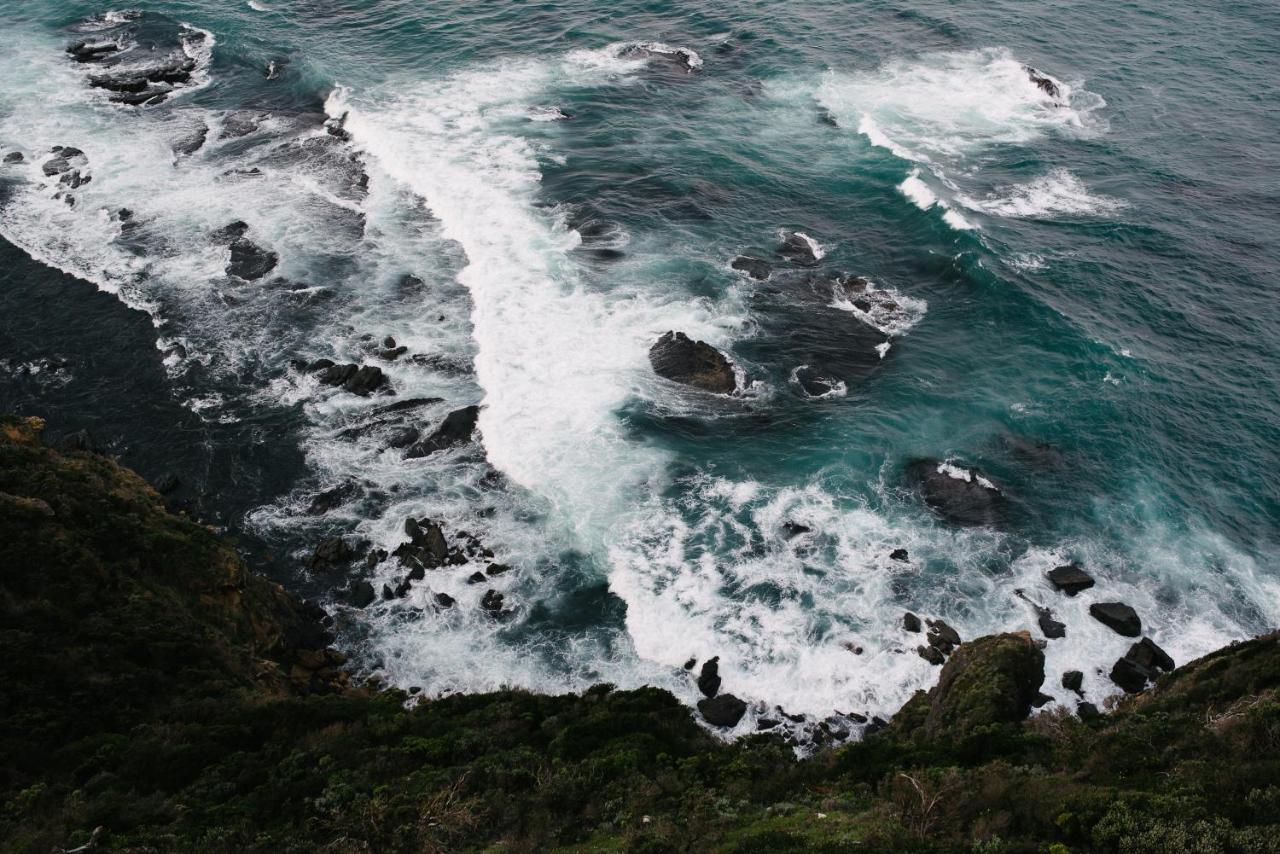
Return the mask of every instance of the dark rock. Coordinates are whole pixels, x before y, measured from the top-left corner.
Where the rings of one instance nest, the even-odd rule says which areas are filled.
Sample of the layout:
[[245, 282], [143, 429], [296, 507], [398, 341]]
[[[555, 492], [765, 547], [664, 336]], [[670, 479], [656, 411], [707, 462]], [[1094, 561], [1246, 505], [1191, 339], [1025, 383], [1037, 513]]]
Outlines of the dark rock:
[[1076, 708], [1078, 717], [1084, 721], [1093, 721], [1102, 717], [1101, 713], [1093, 703], [1089, 702], [1079, 702]]
[[711, 697], [698, 701], [697, 706], [699, 711], [707, 722], [717, 727], [730, 728], [736, 726], [745, 714], [747, 709], [747, 704], [732, 694], [725, 694]]
[[376, 366], [361, 366], [342, 383], [342, 388], [347, 392], [361, 396], [367, 396], [387, 385], [388, 380], [381, 369]]
[[1125, 656], [1148, 667], [1166, 672], [1170, 672], [1175, 669], [1175, 662], [1168, 654], [1153, 641], [1148, 638], [1143, 638], [1132, 646]]
[[953, 649], [961, 644], [961, 639], [958, 633], [943, 620], [927, 620], [928, 628], [927, 638], [930, 646], [937, 648], [948, 655]]
[[42, 166], [42, 170], [46, 177], [50, 177], [64, 173], [71, 169], [71, 165], [65, 157], [59, 156], [46, 161]]
[[239, 111], [225, 117], [222, 124], [221, 138], [237, 138], [245, 136], [257, 130], [261, 121], [266, 117], [263, 115], [249, 111]]
[[682, 332], [667, 331], [649, 350], [650, 363], [655, 373], [670, 380], [714, 393], [725, 394], [732, 393], [736, 388], [736, 379], [730, 362], [719, 350], [702, 341], [694, 341]]
[[181, 484], [181, 479], [178, 475], [171, 473], [165, 473], [154, 479], [153, 486], [158, 493], [162, 495], [166, 495], [171, 493], [178, 489]]
[[1136, 693], [1144, 690], [1147, 684], [1155, 681], [1161, 671], [1170, 673], [1174, 668], [1174, 661], [1165, 651], [1148, 638], [1144, 638], [1132, 645], [1126, 654], [1114, 664], [1110, 674], [1111, 680], [1129, 693]]
[[714, 698], [718, 693], [721, 683], [721, 678], [718, 671], [718, 656], [710, 659], [703, 664], [697, 682], [698, 689], [708, 698]]
[[498, 576], [510, 571], [511, 567], [507, 565], [496, 563], [490, 563], [486, 568], [485, 572], [488, 576], [493, 577]]
[[77, 189], [88, 183], [92, 180], [91, 176], [84, 174], [78, 169], [72, 169], [60, 175], [60, 183], [67, 186], [71, 189]]
[[905, 612], [903, 618], [903, 627], [907, 632], [918, 633], [922, 630], [922, 624], [920, 618], [916, 615], [910, 612]]
[[820, 258], [819, 251], [814, 240], [801, 232], [784, 232], [782, 243], [778, 250], [778, 254], [794, 263], [806, 266], [812, 266], [817, 264]]
[[504, 595], [493, 589], [488, 589], [481, 599], [481, 608], [487, 612], [494, 614], [500, 613], [503, 609], [504, 601]]
[[389, 361], [394, 361], [407, 352], [408, 348], [405, 346], [393, 346], [395, 347], [381, 349], [378, 353], [379, 358]]
[[85, 41], [81, 41], [70, 44], [65, 50], [75, 61], [83, 63], [97, 62], [120, 50], [120, 46], [114, 42], [107, 42], [93, 43]]
[[687, 49], [678, 47], [669, 47], [655, 43], [625, 45], [617, 54], [620, 59], [657, 59], [669, 62], [686, 72], [693, 72], [700, 64], [696, 58], [696, 54]]
[[745, 273], [750, 277], [757, 280], [766, 280], [771, 276], [772, 268], [767, 261], [746, 256], [738, 256], [731, 261], [730, 265], [732, 269]]
[[1060, 88], [1054, 83], [1052, 79], [1030, 66], [1023, 66], [1029, 77], [1029, 78], [1039, 89], [1052, 98], [1056, 100], [1060, 98], [1061, 94]]
[[[976, 470], [969, 470], [937, 460], [927, 459], [911, 463], [908, 467], [908, 474], [918, 485], [922, 496], [927, 505], [946, 520], [962, 525], [994, 525], [1003, 519], [1006, 501], [1001, 490]], [[961, 472], [961, 477], [952, 475]]]
[[1032, 708], [1041, 708], [1054, 700], [1050, 695], [1039, 692], [1031, 702]]
[[307, 564], [313, 570], [326, 570], [336, 568], [348, 563], [358, 555], [356, 551], [343, 537], [332, 537], [320, 542]]
[[319, 370], [317, 378], [323, 385], [341, 386], [354, 376], [360, 367], [352, 362], [346, 364], [332, 364]]
[[375, 408], [369, 411], [370, 417], [380, 417], [392, 414], [423, 408], [429, 405], [441, 402], [442, 398], [411, 398]]
[[210, 238], [213, 242], [221, 244], [228, 245], [245, 236], [249, 228], [248, 224], [243, 221], [236, 220], [212, 232]]
[[439, 606], [443, 608], [450, 608], [454, 605], [456, 600], [452, 597], [445, 593], [435, 593], [434, 599]]
[[366, 565], [371, 568], [380, 564], [386, 560], [388, 553], [385, 549], [379, 548], [370, 551], [366, 557]]
[[469, 584], [474, 584], [486, 582], [487, 577], [484, 573], [477, 571], [468, 577], [467, 582]]
[[410, 544], [429, 559], [429, 566], [437, 566], [443, 563], [448, 554], [448, 545], [441, 526], [428, 519], [416, 520], [410, 518], [405, 521], [405, 532], [410, 538]]
[[405, 459], [421, 458], [440, 450], [470, 442], [478, 419], [479, 407], [473, 405], [451, 412], [434, 432], [425, 439], [412, 445], [405, 455]]
[[260, 279], [276, 267], [280, 258], [275, 252], [267, 250], [244, 238], [239, 238], [230, 243], [231, 257], [226, 269], [227, 274], [248, 281]]
[[23, 153], [19, 151], [13, 151], [5, 154], [3, 161], [6, 164], [11, 164], [22, 163], [25, 159]]
[[788, 521], [783, 524], [784, 535], [787, 539], [791, 539], [797, 536], [811, 531], [810, 527], [792, 521]]
[[1047, 578], [1054, 587], [1069, 596], [1073, 596], [1096, 585], [1094, 579], [1075, 563], [1054, 568], [1047, 573]]
[[392, 449], [399, 449], [408, 447], [420, 438], [420, 432], [417, 428], [409, 426], [400, 426], [392, 429], [386, 434], [385, 447]]
[[197, 126], [192, 128], [173, 142], [171, 147], [175, 154], [188, 156], [196, 152], [205, 144], [209, 131], [209, 126], [202, 122]]
[[698, 658], [694, 657], [687, 660], [683, 665], [683, 669], [687, 671], [691, 671], [696, 666]]
[[808, 397], [819, 398], [839, 390], [842, 383], [837, 379], [819, 374], [816, 369], [808, 365], [802, 365], [793, 372], [794, 379]]
[[1083, 674], [1081, 671], [1074, 670], [1065, 672], [1062, 676], [1061, 681], [1062, 687], [1072, 691], [1082, 696]]
[[1053, 618], [1051, 610], [1043, 609], [1038, 613], [1038, 624], [1045, 637], [1049, 639], [1060, 639], [1066, 637], [1066, 628], [1065, 624]]
[[364, 608], [373, 602], [377, 597], [372, 584], [366, 580], [362, 580], [354, 583], [351, 589], [350, 600], [355, 607]]
[[932, 646], [917, 646], [917, 653], [932, 665], [941, 666], [945, 663], [946, 659], [943, 653], [938, 649]]
[[383, 600], [390, 600], [395, 598], [395, 593], [389, 585], [383, 584], [381, 591], [381, 596]]
[[757, 721], [757, 731], [765, 731], [774, 729], [782, 723], [778, 720], [767, 718], [759, 718]]
[[344, 503], [350, 498], [359, 493], [360, 489], [357, 483], [349, 481], [321, 492], [313, 497], [306, 511], [307, 515], [317, 516], [325, 513]]
[[889, 556], [891, 560], [903, 562], [909, 562], [909, 553], [907, 549], [903, 548], [897, 548], [892, 551]]
[[870, 736], [878, 732], [885, 729], [890, 724], [878, 716], [873, 716], [870, 721], [866, 726], [864, 730], [864, 736]]
[[325, 358], [321, 358], [312, 362], [305, 364], [304, 369], [308, 372], [315, 372], [336, 366], [332, 360]]
[[1128, 637], [1137, 637], [1141, 635], [1141, 621], [1134, 609], [1126, 604], [1118, 602], [1108, 602], [1090, 604], [1089, 614], [1119, 634]]

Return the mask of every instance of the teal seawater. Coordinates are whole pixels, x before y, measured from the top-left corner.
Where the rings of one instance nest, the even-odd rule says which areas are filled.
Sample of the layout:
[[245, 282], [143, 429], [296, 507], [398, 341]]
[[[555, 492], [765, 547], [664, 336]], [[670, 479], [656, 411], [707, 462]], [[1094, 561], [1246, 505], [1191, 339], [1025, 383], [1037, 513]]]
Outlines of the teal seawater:
[[[275, 555], [286, 580], [330, 602], [365, 668], [434, 692], [508, 684], [578, 688], [597, 680], [658, 683], [694, 699], [682, 662], [719, 654], [727, 691], [820, 717], [836, 711], [888, 712], [932, 674], [899, 624], [903, 610], [945, 618], [967, 635], [1036, 625], [1015, 588], [1054, 608], [1069, 634], [1047, 648], [1054, 697], [1059, 671], [1082, 668], [1094, 699], [1114, 691], [1102, 672], [1128, 644], [1086, 617], [1087, 602], [1122, 598], [1138, 607], [1148, 632], [1180, 660], [1280, 623], [1280, 490], [1274, 477], [1280, 440], [1280, 252], [1273, 238], [1280, 215], [1280, 93], [1274, 77], [1280, 10], [1263, 2], [1213, 10], [1191, 3], [435, 3], [140, 3], [144, 21], [184, 22], [212, 34], [205, 85], [142, 110], [107, 104], [61, 51], [81, 23], [108, 10], [85, 2], [7, 3], [0, 147], [37, 157], [53, 143], [85, 150], [94, 176], [69, 209], [33, 165], [4, 171], [0, 235], [41, 263], [89, 280], [153, 315], [162, 348], [181, 340], [189, 355], [162, 368], [173, 417], [218, 463], [196, 477], [216, 511]], [[388, 369], [401, 395], [444, 397], [449, 407], [481, 402], [484, 449], [423, 462], [340, 436], [377, 404], [336, 398], [287, 367], [290, 358], [366, 358], [359, 335], [391, 335], [428, 359]], [[343, 533], [391, 550], [411, 512], [477, 533], [515, 573], [481, 585], [439, 572], [415, 596], [356, 610], [342, 604], [346, 581], [301, 568], [318, 538]], [[37, 384], [13, 367], [41, 355], [40, 290], [53, 278], [6, 246], [6, 287], [13, 347], [0, 395], [7, 408], [92, 408], [74, 369], [64, 384]], [[924, 508], [904, 472], [915, 458], [951, 460], [998, 482], [1014, 508], [1001, 529], [956, 529]], [[734, 401], [712, 401], [662, 384], [647, 373], [646, 345], [672, 327], [725, 348], [755, 387]], [[301, 287], [226, 286], [210, 229], [239, 218], [282, 255], [278, 272]], [[878, 331], [833, 296], [833, 277], [863, 275], [895, 298]], [[1100, 579], [1090, 598], [1056, 599], [1042, 572], [1078, 560]], [[158, 394], [153, 388], [104, 392], [111, 428], [123, 435]], [[827, 251], [814, 268], [798, 268], [772, 256], [784, 228], [812, 235]], [[695, 51], [701, 65], [629, 58], [615, 44], [659, 43]], [[811, 398], [792, 380], [802, 364], [843, 383], [845, 394]], [[320, 516], [304, 512], [316, 491], [353, 481], [359, 496]], [[307, 148], [326, 116], [347, 116], [342, 152]], [[778, 272], [762, 283], [728, 268], [739, 253], [772, 258]], [[208, 143], [190, 156], [166, 148], [195, 122], [209, 127]], [[495, 583], [513, 612], [497, 622], [476, 604]], [[123, 205], [145, 223], [126, 247], [111, 213]], [[1053, 76], [1063, 96], [1039, 92], [1022, 66]], [[245, 137], [226, 131], [232, 112], [260, 123]], [[394, 583], [392, 565], [353, 571]], [[265, 178], [240, 182], [233, 170], [257, 167]], [[431, 604], [441, 591], [460, 603], [444, 612]], [[789, 538], [788, 520], [814, 530]]]

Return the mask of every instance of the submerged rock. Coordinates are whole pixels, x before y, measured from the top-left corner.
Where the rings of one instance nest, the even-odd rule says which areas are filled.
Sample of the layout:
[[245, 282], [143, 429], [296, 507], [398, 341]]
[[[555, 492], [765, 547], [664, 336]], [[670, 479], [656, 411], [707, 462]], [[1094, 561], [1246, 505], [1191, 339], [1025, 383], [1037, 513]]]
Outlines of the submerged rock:
[[1095, 582], [1093, 578], [1075, 563], [1054, 568], [1047, 573], [1047, 578], [1054, 587], [1069, 596], [1074, 596], [1078, 593], [1094, 586]]
[[772, 272], [772, 267], [767, 261], [747, 256], [739, 256], [730, 261], [730, 268], [742, 272], [754, 279], [763, 281], [768, 279]]
[[907, 469], [908, 475], [915, 481], [926, 504], [943, 518], [954, 523], [967, 526], [994, 525], [1003, 520], [1007, 502], [1001, 490], [980, 472], [935, 459], [925, 459], [911, 463]]
[[777, 251], [779, 255], [794, 263], [806, 266], [815, 266], [825, 253], [820, 244], [812, 237], [802, 232], [793, 231], [783, 233], [782, 243]]
[[472, 405], [449, 413], [441, 424], [430, 436], [412, 445], [405, 454], [405, 459], [422, 458], [441, 450], [467, 443], [471, 441], [478, 420], [479, 406]]
[[1056, 100], [1060, 98], [1061, 94], [1060, 88], [1051, 78], [1028, 65], [1023, 67], [1027, 73], [1030, 80], [1043, 92]]
[[374, 602], [377, 597], [374, 587], [368, 580], [362, 580], [354, 583], [351, 589], [350, 596], [351, 604], [359, 608], [363, 608]]
[[732, 728], [740, 722], [747, 710], [747, 704], [732, 694], [725, 694], [715, 697], [709, 697], [698, 702], [697, 707], [705, 720], [714, 726], [725, 728]]
[[11, 151], [4, 156], [3, 161], [6, 164], [16, 164], [24, 162], [25, 158], [22, 152], [18, 151]]
[[1142, 630], [1141, 621], [1135, 610], [1129, 605], [1119, 602], [1093, 603], [1089, 609], [1090, 615], [1119, 634], [1129, 637], [1139, 637]]
[[722, 352], [702, 341], [694, 341], [682, 332], [667, 331], [650, 349], [649, 358], [653, 369], [658, 375], [676, 382], [717, 394], [729, 394], [736, 390], [736, 379], [730, 362]]
[[226, 269], [226, 274], [248, 281], [260, 279], [276, 267], [279, 260], [278, 254], [262, 247], [242, 237], [234, 240], [230, 245], [231, 257]]

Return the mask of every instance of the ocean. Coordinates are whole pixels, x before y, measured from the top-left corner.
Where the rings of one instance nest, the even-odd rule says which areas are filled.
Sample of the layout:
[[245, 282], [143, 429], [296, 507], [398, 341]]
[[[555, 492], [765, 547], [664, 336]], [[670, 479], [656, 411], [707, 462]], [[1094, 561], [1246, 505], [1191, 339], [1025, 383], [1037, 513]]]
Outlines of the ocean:
[[[778, 708], [809, 721], [887, 716], [937, 677], [902, 614], [943, 620], [965, 637], [1038, 628], [1036, 607], [1051, 609], [1067, 636], [1046, 641], [1046, 695], [1074, 708], [1061, 673], [1083, 670], [1085, 697], [1099, 703], [1118, 691], [1106, 673], [1131, 642], [1089, 616], [1090, 603], [1123, 600], [1178, 663], [1280, 624], [1280, 391], [1280, 171], [1279, 7], [1250, 1], [1219, 9], [1189, 3], [697, 2], [161, 2], [116, 9], [80, 2], [6, 3], [0, 77], [0, 159], [0, 217], [0, 411], [44, 415], [54, 436], [87, 428], [105, 449], [169, 486], [172, 501], [230, 533], [277, 580], [326, 606], [357, 672], [433, 696], [514, 686], [561, 693], [600, 683], [664, 686], [692, 705], [699, 664], [717, 655], [725, 689], [751, 704], [735, 735]], [[712, 344], [732, 360], [736, 392], [714, 395], [656, 376], [648, 350], [669, 329]], [[393, 591], [407, 574], [395, 556], [408, 518], [436, 520], [451, 544], [473, 542], [467, 562], [429, 570], [400, 596], [353, 604], [357, 581]], [[961, 525], [926, 504], [911, 471], [926, 468], [999, 490], [999, 514]], [[315, 360], [380, 366], [388, 385], [366, 396], [321, 383]], [[450, 412], [480, 406], [473, 441], [409, 454]], [[1046, 581], [1046, 570], [1074, 562], [1096, 578], [1096, 587], [1068, 598]], [[310, 560], [318, 544], [336, 535], [354, 549], [327, 567]]]

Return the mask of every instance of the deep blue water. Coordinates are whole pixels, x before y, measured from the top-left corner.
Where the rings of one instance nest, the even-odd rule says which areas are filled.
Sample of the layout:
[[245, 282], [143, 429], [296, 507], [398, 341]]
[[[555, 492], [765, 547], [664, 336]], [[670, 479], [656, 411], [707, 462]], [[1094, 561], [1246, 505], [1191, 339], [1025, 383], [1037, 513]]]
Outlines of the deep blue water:
[[[602, 681], [661, 684], [694, 699], [683, 662], [719, 654], [727, 691], [822, 718], [836, 710], [887, 713], [934, 674], [900, 624], [903, 610], [946, 619], [964, 635], [1036, 627], [1020, 588], [1067, 623], [1067, 639], [1049, 642], [1047, 691], [1067, 703], [1059, 673], [1081, 668], [1092, 700], [1115, 691], [1104, 672], [1129, 643], [1087, 616], [1089, 602], [1124, 599], [1140, 611], [1146, 632], [1181, 661], [1280, 623], [1278, 441], [1280, 105], [1274, 74], [1280, 15], [1275, 5], [926, 3], [352, 3], [259, 1], [253, 4], [154, 3], [125, 15], [86, 3], [6, 4], [0, 152], [23, 151], [24, 163], [0, 166], [2, 408], [48, 415], [55, 432], [89, 427], [146, 474], [183, 473], [182, 499], [233, 530], [289, 584], [330, 604], [362, 668], [435, 693], [516, 684], [553, 691]], [[304, 565], [316, 541], [336, 533], [394, 550], [409, 514], [477, 534], [513, 572], [471, 585], [473, 567], [435, 571], [406, 598], [351, 609], [343, 590], [358, 577], [394, 584], [404, 573], [393, 561], [321, 574]], [[428, 431], [453, 408], [480, 403], [479, 443], [414, 461], [386, 445], [391, 425], [346, 438], [390, 398], [360, 398], [320, 386], [290, 360], [324, 358], [383, 365], [399, 398], [442, 397], [401, 425]], [[185, 49], [194, 74], [159, 104], [113, 104], [63, 48], [85, 38], [116, 43], [126, 63]], [[905, 472], [920, 457], [979, 471], [1002, 489], [1010, 509], [997, 527], [956, 527], [928, 510]], [[731, 398], [692, 392], [653, 376], [646, 350], [666, 329], [680, 329], [729, 353], [747, 388]], [[235, 219], [280, 260], [268, 277], [246, 284], [225, 275], [229, 251], [211, 233]], [[54, 144], [82, 148], [91, 182], [72, 190], [41, 169]], [[1052, 591], [1042, 573], [1070, 560], [1087, 567], [1099, 586], [1071, 600]], [[791, 265], [775, 255], [784, 230], [809, 234], [825, 252], [814, 267]], [[838, 274], [867, 277], [876, 296], [868, 315], [835, 290]], [[352, 483], [346, 502], [318, 516], [305, 511], [317, 491]], [[728, 266], [741, 253], [772, 261], [773, 276], [758, 282]], [[802, 365], [839, 388], [814, 398], [794, 379]], [[389, 334], [409, 351], [394, 363], [378, 359], [376, 343]], [[492, 587], [512, 612], [496, 621], [477, 604]], [[1039, 89], [1024, 65], [1050, 77], [1057, 94]]]

